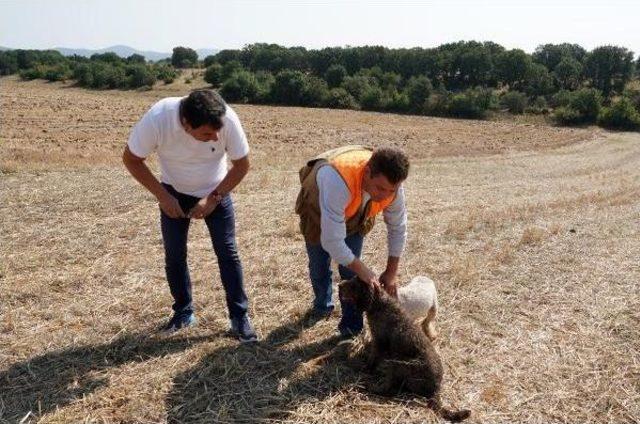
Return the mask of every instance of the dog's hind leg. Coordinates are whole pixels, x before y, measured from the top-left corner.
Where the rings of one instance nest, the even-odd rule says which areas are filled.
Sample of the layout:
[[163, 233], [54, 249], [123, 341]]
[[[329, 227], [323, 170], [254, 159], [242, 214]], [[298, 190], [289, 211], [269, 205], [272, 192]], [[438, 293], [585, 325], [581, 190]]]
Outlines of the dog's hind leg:
[[396, 385], [398, 377], [395, 372], [395, 367], [390, 360], [383, 360], [377, 368], [378, 379], [376, 381], [372, 381], [368, 386], [370, 392], [380, 395], [389, 395], [394, 394], [398, 391]]

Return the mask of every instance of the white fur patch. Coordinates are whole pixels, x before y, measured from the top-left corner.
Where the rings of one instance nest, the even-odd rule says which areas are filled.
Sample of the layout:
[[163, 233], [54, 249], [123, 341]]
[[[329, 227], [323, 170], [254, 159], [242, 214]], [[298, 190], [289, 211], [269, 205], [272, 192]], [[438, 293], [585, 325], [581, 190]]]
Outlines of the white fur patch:
[[412, 279], [410, 283], [398, 288], [398, 300], [403, 310], [411, 319], [415, 321], [426, 318], [430, 309], [435, 308], [431, 315], [435, 317], [438, 306], [437, 293], [435, 283], [429, 278], [425, 276], [417, 276]]

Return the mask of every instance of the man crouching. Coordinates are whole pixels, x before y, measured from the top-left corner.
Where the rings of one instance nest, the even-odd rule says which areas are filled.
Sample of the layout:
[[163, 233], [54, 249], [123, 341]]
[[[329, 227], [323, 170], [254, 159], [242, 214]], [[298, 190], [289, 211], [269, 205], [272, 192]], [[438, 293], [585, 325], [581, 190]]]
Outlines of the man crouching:
[[[323, 153], [306, 164], [300, 171], [301, 188], [296, 203], [296, 212], [300, 217], [300, 228], [305, 239], [309, 262], [309, 271], [315, 298], [312, 310], [316, 316], [327, 316], [333, 311], [331, 259], [338, 261], [341, 280], [346, 280], [356, 276], [371, 286], [382, 285], [390, 295], [395, 296], [398, 265], [406, 240], [407, 216], [402, 184], [408, 176], [409, 160], [402, 150], [391, 148], [379, 148], [374, 151], [360, 146], [347, 146]], [[360, 260], [364, 237], [373, 227], [376, 216], [382, 212], [388, 231], [388, 258], [386, 270], [379, 277]], [[363, 314], [350, 304], [341, 302], [342, 317], [338, 328], [343, 337], [354, 337], [363, 330]]]

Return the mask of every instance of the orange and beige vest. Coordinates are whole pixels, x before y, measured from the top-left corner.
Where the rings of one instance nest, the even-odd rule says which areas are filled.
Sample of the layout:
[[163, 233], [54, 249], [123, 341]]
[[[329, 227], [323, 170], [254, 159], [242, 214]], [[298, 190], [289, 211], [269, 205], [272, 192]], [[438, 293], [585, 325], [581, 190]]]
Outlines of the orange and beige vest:
[[388, 207], [393, 202], [395, 195], [378, 202], [370, 200], [363, 205], [362, 188], [362, 183], [366, 166], [372, 154], [372, 150], [361, 146], [345, 146], [321, 154], [308, 162], [299, 172], [301, 187], [296, 203], [295, 211], [300, 217], [300, 229], [307, 243], [319, 244], [321, 231], [320, 218], [319, 191], [316, 180], [318, 170], [324, 166], [331, 166], [337, 171], [344, 181], [351, 195], [350, 200], [345, 209], [346, 232], [349, 236], [357, 232], [366, 235], [373, 227], [376, 215]]

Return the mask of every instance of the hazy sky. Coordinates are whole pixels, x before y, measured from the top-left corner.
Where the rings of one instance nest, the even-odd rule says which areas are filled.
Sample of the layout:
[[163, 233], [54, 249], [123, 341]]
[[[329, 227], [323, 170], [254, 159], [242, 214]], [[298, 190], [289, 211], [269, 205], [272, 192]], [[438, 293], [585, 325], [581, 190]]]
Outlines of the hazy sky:
[[334, 46], [383, 45], [389, 47], [432, 47], [448, 42], [462, 40], [494, 41], [508, 48], [521, 48], [531, 53], [539, 44], [566, 42], [577, 43], [589, 50], [603, 44], [616, 44], [640, 53], [640, 1], [624, 0], [578, 1], [545, 0], [529, 1], [480, 0], [474, 1], [283, 1], [126, 0], [0, 0], [0, 45], [13, 48], [36, 48], [67, 47], [96, 49], [118, 44], [128, 45], [137, 49], [170, 52], [173, 47], [180, 45], [195, 48], [240, 48], [249, 43], [264, 42], [311, 48]]

